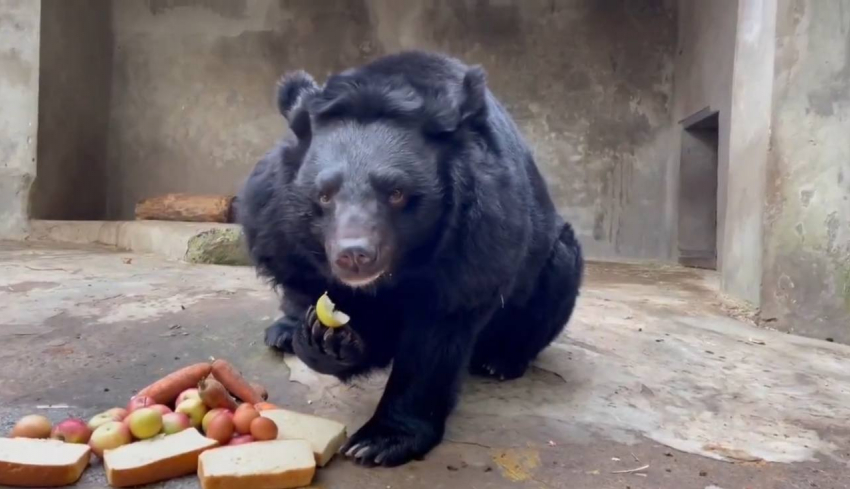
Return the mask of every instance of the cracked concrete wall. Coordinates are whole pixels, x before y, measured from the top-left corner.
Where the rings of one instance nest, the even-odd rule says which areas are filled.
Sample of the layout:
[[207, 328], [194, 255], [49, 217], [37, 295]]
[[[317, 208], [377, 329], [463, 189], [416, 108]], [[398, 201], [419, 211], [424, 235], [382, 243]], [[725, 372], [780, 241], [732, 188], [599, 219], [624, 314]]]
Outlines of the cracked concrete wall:
[[560, 209], [575, 225], [591, 257], [671, 258], [673, 218], [665, 177], [674, 163], [674, 132], [671, 125], [673, 61], [676, 38], [675, 4], [669, 0], [635, 2], [580, 0], [436, 0], [430, 3], [413, 0], [127, 0], [113, 2], [115, 49], [109, 145], [109, 218], [130, 218], [135, 200], [168, 191], [233, 192], [258, 158], [286, 129], [271, 100], [275, 81], [286, 69], [305, 68], [321, 80], [330, 72], [366, 61], [381, 54], [413, 47], [442, 50], [486, 67], [491, 87], [503, 99], [534, 148]]
[[39, 71], [39, 26], [41, 2], [37, 0], [0, 0], [0, 238], [20, 237], [25, 233], [28, 214], [29, 190], [36, 171], [36, 151]]
[[762, 295], [762, 322], [785, 331], [850, 343], [850, 136], [850, 5], [842, 1], [800, 0], [779, 0], [776, 40], [776, 52], [770, 161], [768, 166], [764, 285]]
[[95, 220], [106, 217], [107, 162], [106, 158], [112, 54], [110, 0], [43, 0], [41, 15], [41, 49], [38, 123], [37, 177], [31, 190], [31, 217], [35, 219]]

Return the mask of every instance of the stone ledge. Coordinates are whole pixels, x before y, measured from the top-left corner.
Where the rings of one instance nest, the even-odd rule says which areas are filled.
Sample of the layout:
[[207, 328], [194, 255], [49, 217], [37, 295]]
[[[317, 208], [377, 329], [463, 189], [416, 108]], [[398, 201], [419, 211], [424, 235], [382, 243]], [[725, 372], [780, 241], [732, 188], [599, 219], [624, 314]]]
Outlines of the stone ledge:
[[169, 259], [186, 261], [192, 263], [228, 265], [251, 265], [250, 260], [244, 247], [240, 225], [232, 224], [179, 222], [161, 221], [64, 221], [30, 220], [29, 233], [25, 239], [31, 241], [47, 241], [80, 244], [100, 244], [134, 252], [157, 254]]

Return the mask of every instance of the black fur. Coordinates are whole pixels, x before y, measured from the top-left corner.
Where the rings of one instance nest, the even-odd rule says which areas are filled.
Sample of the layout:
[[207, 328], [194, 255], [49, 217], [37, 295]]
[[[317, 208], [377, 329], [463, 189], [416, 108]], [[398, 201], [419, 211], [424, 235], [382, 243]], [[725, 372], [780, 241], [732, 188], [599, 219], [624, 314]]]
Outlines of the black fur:
[[[582, 252], [570, 226], [558, 214], [530, 151], [509, 115], [486, 87], [483, 70], [437, 54], [407, 52], [378, 59], [372, 63], [330, 77], [322, 88], [301, 74], [284, 79], [279, 89], [279, 105], [297, 137], [282, 142], [259, 162], [240, 195], [240, 218], [257, 270], [283, 290], [283, 317], [266, 330], [266, 344], [283, 351], [294, 352], [313, 369], [345, 380], [392, 364], [392, 373], [373, 417], [350, 439], [344, 450], [361, 464], [394, 466], [423, 456], [441, 440], [465, 370], [504, 379], [520, 377], [537, 354], [561, 332], [572, 313], [583, 275]], [[327, 329], [317, 323], [311, 306], [324, 291], [353, 319], [345, 328]], [[375, 252], [376, 261], [355, 272], [342, 269], [338, 257], [352, 236]], [[383, 275], [364, 286], [366, 267]]]
[[278, 85], [277, 96], [278, 111], [291, 123], [293, 110], [296, 109], [303, 95], [307, 95], [317, 92], [319, 88], [314, 79], [307, 73], [303, 71], [296, 71], [287, 75], [281, 79]]

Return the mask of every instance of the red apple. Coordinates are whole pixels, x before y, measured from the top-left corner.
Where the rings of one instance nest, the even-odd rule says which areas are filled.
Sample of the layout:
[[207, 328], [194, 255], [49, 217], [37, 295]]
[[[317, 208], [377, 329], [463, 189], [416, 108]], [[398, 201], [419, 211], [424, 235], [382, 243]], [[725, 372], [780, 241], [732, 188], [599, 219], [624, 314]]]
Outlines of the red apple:
[[61, 422], [54, 427], [51, 434], [51, 438], [63, 441], [69, 443], [87, 444], [91, 436], [92, 432], [85, 421], [75, 418], [70, 418]]
[[148, 407], [138, 409], [130, 414], [125, 421], [134, 437], [141, 440], [151, 438], [159, 434], [163, 427], [163, 416], [158, 410]]
[[183, 413], [176, 413], [172, 412], [164, 415], [162, 420], [163, 428], [163, 432], [168, 435], [175, 434], [191, 427], [191, 422], [189, 417]]
[[132, 442], [132, 435], [128, 426], [121, 422], [113, 421], [100, 426], [93, 432], [89, 441], [89, 445], [95, 454], [102, 457], [105, 450], [114, 449]]
[[152, 406], [156, 404], [154, 400], [149, 397], [145, 396], [134, 396], [129, 402], [126, 410], [128, 414], [133, 412], [138, 409]]
[[175, 402], [175, 406], [179, 406], [181, 404], [186, 400], [191, 399], [201, 399], [199, 389], [195, 388], [190, 388], [180, 393], [177, 398]]
[[207, 409], [200, 397], [195, 398], [190, 398], [185, 400], [178, 405], [175, 412], [186, 414], [190, 419], [192, 426], [196, 428], [201, 426], [203, 418], [207, 413]]
[[220, 414], [224, 414], [229, 415], [232, 419], [233, 415], [233, 412], [227, 409], [223, 408], [216, 408], [207, 412], [202, 421], [202, 430], [205, 434], [207, 432], [209, 424], [214, 418]]
[[254, 442], [256, 440], [250, 435], [242, 435], [232, 438], [228, 445], [231, 446], [240, 445]]
[[161, 404], [157, 404], [149, 407], [159, 412], [164, 416], [165, 415], [173, 412], [174, 411], [167, 406]]

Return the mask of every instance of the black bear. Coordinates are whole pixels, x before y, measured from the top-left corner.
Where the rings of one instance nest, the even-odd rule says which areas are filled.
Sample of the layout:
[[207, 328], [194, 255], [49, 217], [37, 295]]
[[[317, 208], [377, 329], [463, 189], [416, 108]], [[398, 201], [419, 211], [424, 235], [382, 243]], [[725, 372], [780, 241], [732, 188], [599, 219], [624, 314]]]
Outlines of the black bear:
[[[294, 136], [284, 140], [257, 164], [239, 196], [239, 219], [258, 272], [282, 290], [282, 317], [265, 331], [266, 345], [296, 355], [313, 370], [346, 379], [392, 365], [389, 379], [373, 417], [349, 439], [342, 452], [364, 465], [396, 466], [424, 456], [441, 441], [465, 372], [509, 380], [523, 375], [532, 360], [561, 332], [573, 312], [583, 275], [583, 253], [570, 225], [559, 216], [530, 151], [510, 116], [486, 86], [484, 70], [440, 54], [412, 51], [385, 56], [360, 67], [332, 75], [321, 87], [303, 70], [284, 77], [278, 87], [278, 105]], [[325, 328], [317, 319], [313, 305], [324, 292], [352, 319], [344, 328]]]

